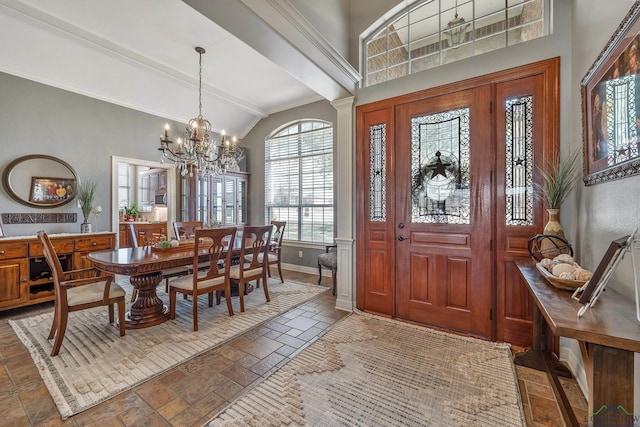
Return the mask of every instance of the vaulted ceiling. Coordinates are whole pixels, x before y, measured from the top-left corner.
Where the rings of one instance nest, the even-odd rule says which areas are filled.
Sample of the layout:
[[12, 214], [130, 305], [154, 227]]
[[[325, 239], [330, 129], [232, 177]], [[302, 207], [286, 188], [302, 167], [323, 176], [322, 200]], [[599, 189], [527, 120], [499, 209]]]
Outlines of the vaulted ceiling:
[[185, 122], [198, 114], [198, 55], [194, 48], [199, 45], [207, 50], [202, 59], [202, 115], [211, 121], [215, 131], [243, 136], [261, 119], [272, 113], [322, 99], [334, 100], [354, 93], [359, 75], [287, 0], [50, 0], [0, 0], [0, 71], [173, 120]]

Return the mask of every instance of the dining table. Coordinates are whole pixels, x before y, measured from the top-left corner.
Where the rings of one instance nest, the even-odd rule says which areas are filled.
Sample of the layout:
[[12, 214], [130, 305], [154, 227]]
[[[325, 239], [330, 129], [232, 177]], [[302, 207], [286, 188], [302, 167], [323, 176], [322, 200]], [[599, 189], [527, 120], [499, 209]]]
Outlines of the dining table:
[[[163, 279], [162, 270], [178, 267], [192, 265], [194, 256], [194, 245], [180, 245], [179, 247], [162, 249], [152, 246], [143, 246], [136, 248], [124, 248], [91, 252], [86, 256], [94, 265], [96, 269], [108, 273], [129, 276], [131, 285], [138, 289], [137, 296], [125, 317], [126, 327], [130, 329], [137, 329], [150, 327], [164, 322], [169, 319], [169, 310], [167, 306], [158, 296], [156, 289]], [[242, 244], [241, 239], [235, 239], [231, 257], [239, 257]], [[206, 247], [200, 251], [199, 261], [203, 262], [209, 260]]]

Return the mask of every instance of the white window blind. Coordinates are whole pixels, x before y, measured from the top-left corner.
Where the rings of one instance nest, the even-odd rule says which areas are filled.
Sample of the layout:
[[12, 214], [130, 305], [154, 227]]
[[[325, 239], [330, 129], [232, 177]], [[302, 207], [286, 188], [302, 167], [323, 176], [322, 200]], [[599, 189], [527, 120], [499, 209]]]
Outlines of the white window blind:
[[265, 218], [267, 223], [274, 220], [287, 222], [283, 239], [324, 243], [332, 243], [334, 238], [334, 188], [333, 165], [333, 128], [330, 122], [306, 120], [297, 122], [275, 132], [266, 139], [265, 154]]
[[126, 206], [130, 205], [131, 184], [131, 175], [130, 166], [125, 163], [118, 163], [118, 194], [119, 208], [122, 209]]

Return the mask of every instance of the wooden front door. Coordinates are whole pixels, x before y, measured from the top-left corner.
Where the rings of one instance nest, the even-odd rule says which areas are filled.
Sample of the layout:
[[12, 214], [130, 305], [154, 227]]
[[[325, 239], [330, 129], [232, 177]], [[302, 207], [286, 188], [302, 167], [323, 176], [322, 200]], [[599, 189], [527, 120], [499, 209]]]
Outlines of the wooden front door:
[[527, 346], [531, 341], [531, 300], [514, 264], [515, 260], [529, 258], [526, 241], [541, 230], [545, 219], [542, 203], [533, 197], [534, 183], [540, 183], [539, 170], [559, 151], [559, 59], [555, 58], [480, 77], [357, 107], [356, 149], [357, 225], [356, 255], [357, 259], [356, 306], [361, 310], [456, 330], [481, 337]]
[[492, 150], [490, 110], [491, 91], [488, 85], [398, 106], [396, 113], [395, 193], [396, 227], [396, 269], [395, 274], [396, 317], [466, 332], [491, 339], [492, 275], [491, 240], [492, 236], [491, 201], [491, 180]]

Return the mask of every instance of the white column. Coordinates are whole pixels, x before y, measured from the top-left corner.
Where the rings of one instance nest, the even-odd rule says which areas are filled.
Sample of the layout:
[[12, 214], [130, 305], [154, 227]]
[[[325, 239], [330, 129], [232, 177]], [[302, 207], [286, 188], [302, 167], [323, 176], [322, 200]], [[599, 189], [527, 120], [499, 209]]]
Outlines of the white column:
[[337, 249], [336, 308], [341, 310], [352, 311], [355, 305], [354, 233], [355, 179], [353, 114], [353, 107], [354, 97], [347, 97], [331, 102], [337, 111], [336, 139], [337, 138], [335, 170], [336, 176], [337, 235], [336, 239]]

